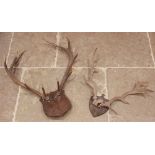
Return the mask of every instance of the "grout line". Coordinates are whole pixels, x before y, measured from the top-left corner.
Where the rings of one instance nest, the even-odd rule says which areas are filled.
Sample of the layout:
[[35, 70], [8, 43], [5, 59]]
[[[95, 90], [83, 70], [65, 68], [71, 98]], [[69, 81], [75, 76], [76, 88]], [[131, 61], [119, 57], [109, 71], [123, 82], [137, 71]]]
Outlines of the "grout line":
[[[59, 45], [60, 45], [60, 36], [61, 38], [60, 32], [57, 32], [56, 39], [56, 44]], [[56, 50], [55, 63], [54, 65], [56, 69], [57, 64], [58, 54], [59, 50], [57, 48]], [[52, 66], [51, 65], [51, 67], [52, 67]]]
[[154, 62], [154, 68], [155, 66], [155, 61], [152, 48], [151, 43], [151, 39], [148, 32], [145, 33], [147, 33], [147, 37], [149, 42], [150, 52], [152, 58], [153, 64]]
[[149, 66], [151, 67], [147, 66], [149, 67], [131, 67], [133, 66], [129, 67], [130, 66], [124, 67], [117, 67], [113, 66], [115, 67], [106, 67], [104, 68], [111, 69], [154, 69], [154, 66]]
[[[107, 68], [102, 68], [103, 72], [104, 72], [105, 78], [104, 86], [106, 91], [105, 92], [106, 99], [107, 98], [109, 98], [108, 90], [107, 85]], [[110, 116], [109, 111], [108, 109], [107, 116], [108, 122], [110, 122]]]
[[12, 42], [13, 42], [14, 32], [12, 32], [12, 33], [9, 46], [8, 53], [6, 58], [6, 62], [8, 62], [8, 59], [10, 54]]
[[[16, 102], [14, 109], [13, 114], [12, 122], [15, 122], [17, 110], [18, 109], [19, 101], [21, 90], [21, 86], [19, 86], [17, 97]], [[20, 80], [23, 81], [23, 77], [25, 72], [25, 67], [22, 71]]]
[[[155, 69], [155, 67], [151, 66], [152, 67], [94, 67], [97, 69], [103, 69], [101, 68], [108, 69]], [[53, 68], [54, 69], [59, 69], [68, 68], [66, 67], [17, 67], [15, 68], [24, 69], [49, 69]], [[91, 67], [74, 67], [73, 65], [73, 68], [78, 69], [87, 69]], [[0, 66], [0, 68], [4, 68], [4, 66]]]

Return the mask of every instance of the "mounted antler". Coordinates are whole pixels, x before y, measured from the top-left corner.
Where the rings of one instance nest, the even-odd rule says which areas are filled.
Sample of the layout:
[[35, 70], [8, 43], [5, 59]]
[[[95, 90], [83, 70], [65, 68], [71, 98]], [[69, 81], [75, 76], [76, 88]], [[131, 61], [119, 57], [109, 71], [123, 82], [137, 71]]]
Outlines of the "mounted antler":
[[9, 69], [7, 66], [6, 61], [5, 59], [4, 66], [6, 71], [8, 75], [13, 81], [15, 84], [19, 85], [32, 93], [40, 97], [40, 100], [43, 106], [44, 113], [49, 117], [61, 117], [71, 109], [71, 103], [69, 99], [65, 94], [64, 87], [68, 79], [72, 72], [72, 67], [74, 63], [76, 58], [77, 58], [77, 53], [74, 57], [69, 39], [67, 39], [68, 43], [68, 47], [66, 48], [59, 46], [53, 43], [48, 42], [48, 46], [49, 45], [54, 48], [64, 52], [66, 53], [69, 59], [68, 65], [65, 73], [60, 84], [59, 85], [59, 81], [57, 81], [57, 90], [49, 93], [46, 93], [44, 88], [42, 87], [43, 94], [38, 91], [30, 87], [26, 84], [18, 80], [15, 75], [16, 69], [16, 67], [18, 67], [20, 61], [24, 53], [23, 51], [18, 57], [15, 57]]
[[117, 101], [120, 101], [125, 104], [129, 104], [125, 99], [127, 96], [132, 95], [137, 95], [144, 96], [144, 97], [148, 94], [154, 91], [147, 88], [148, 86], [148, 82], [137, 82], [134, 86], [132, 90], [126, 92], [120, 96], [116, 97], [113, 97], [113, 98], [109, 100], [104, 97], [106, 95], [102, 94], [101, 96], [97, 96], [97, 86], [95, 82], [94, 80], [93, 82], [93, 76], [95, 72], [96, 74], [96, 69], [95, 69], [97, 61], [96, 54], [96, 49], [93, 54], [92, 64], [90, 64], [90, 60], [88, 60], [88, 65], [89, 67], [88, 72], [88, 76], [87, 80], [85, 77], [85, 81], [88, 86], [93, 90], [92, 93], [92, 95], [89, 101], [89, 107], [90, 111], [94, 117], [100, 116], [101, 115], [105, 113], [110, 109], [111, 110], [115, 113], [117, 114], [117, 112], [111, 108], [112, 104]]

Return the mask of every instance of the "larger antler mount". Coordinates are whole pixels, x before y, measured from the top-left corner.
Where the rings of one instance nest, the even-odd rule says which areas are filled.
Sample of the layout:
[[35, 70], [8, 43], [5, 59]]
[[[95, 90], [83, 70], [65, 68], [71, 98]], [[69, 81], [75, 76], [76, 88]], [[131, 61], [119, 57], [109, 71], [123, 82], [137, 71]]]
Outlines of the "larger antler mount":
[[113, 97], [112, 99], [106, 99], [104, 94], [103, 94], [99, 96], [97, 94], [97, 86], [94, 80], [93, 81], [93, 76], [96, 72], [97, 74], [96, 67], [95, 69], [97, 62], [96, 53], [96, 49], [93, 54], [92, 60], [88, 59], [88, 67], [89, 65], [88, 71], [88, 75], [87, 79], [85, 76], [85, 81], [88, 86], [92, 89], [92, 96], [90, 98], [89, 103], [89, 107], [91, 114], [95, 117], [99, 116], [105, 113], [109, 110], [111, 110], [115, 113], [117, 114], [117, 112], [116, 111], [112, 109], [112, 104], [117, 101], [119, 101], [125, 104], [130, 104], [124, 99], [128, 96], [133, 95], [138, 95], [146, 97], [145, 96], [149, 93], [154, 92], [153, 90], [149, 89], [148, 88], [148, 82], [136, 82], [134, 86], [131, 90], [124, 93], [120, 96]]
[[15, 57], [10, 67], [8, 68], [6, 61], [5, 59], [4, 66], [6, 71], [8, 75], [12, 80], [14, 83], [20, 86], [30, 92], [39, 97], [41, 102], [43, 106], [44, 113], [49, 117], [60, 117], [67, 113], [71, 108], [72, 107], [71, 102], [67, 96], [65, 94], [64, 88], [67, 81], [69, 77], [72, 73], [72, 67], [77, 57], [77, 54], [74, 56], [69, 39], [67, 39], [68, 45], [68, 47], [66, 48], [59, 46], [54, 43], [47, 42], [51, 47], [59, 50], [67, 54], [69, 60], [68, 63], [66, 70], [61, 82], [57, 81], [57, 90], [54, 91], [49, 93], [46, 93], [44, 88], [42, 88], [42, 93], [32, 88], [25, 83], [21, 82], [16, 76], [15, 74], [16, 72], [16, 68], [18, 67], [19, 63], [25, 52], [25, 51], [20, 54], [19, 56]]

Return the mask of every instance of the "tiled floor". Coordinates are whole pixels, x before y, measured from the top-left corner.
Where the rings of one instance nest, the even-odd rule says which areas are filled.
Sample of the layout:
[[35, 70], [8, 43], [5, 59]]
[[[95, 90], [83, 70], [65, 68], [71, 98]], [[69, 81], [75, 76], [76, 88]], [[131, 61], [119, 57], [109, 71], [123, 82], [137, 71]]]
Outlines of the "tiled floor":
[[[152, 93], [151, 96], [145, 98], [134, 96], [126, 98], [131, 103], [127, 105], [118, 102], [113, 105], [113, 109], [117, 111], [119, 115], [117, 115], [110, 111], [103, 115], [96, 118], [92, 117], [89, 111], [88, 104], [89, 98], [91, 94], [90, 90], [84, 83], [83, 76], [87, 74], [87, 57], [93, 52], [95, 48], [98, 48], [98, 54], [100, 59], [97, 65], [99, 71], [94, 78], [98, 86], [99, 91], [105, 93], [107, 97], [111, 98], [114, 96], [120, 95], [124, 92], [132, 88], [136, 81], [148, 81], [151, 89], [155, 90], [155, 33], [0, 33], [0, 54], [1, 52], [0, 63], [0, 121], [155, 121], [155, 93]], [[6, 56], [9, 65], [10, 64], [16, 53], [25, 50], [27, 51], [23, 59], [20, 64], [18, 71], [18, 77], [22, 80], [38, 90], [41, 90], [42, 84], [48, 92], [56, 89], [56, 80], [62, 77], [67, 61], [66, 56], [57, 50], [53, 50], [44, 44], [44, 39], [54, 42], [61, 45], [66, 46], [64, 36], [67, 36], [71, 41], [72, 45], [75, 50], [79, 54], [78, 61], [75, 65], [72, 76], [76, 78], [66, 85], [66, 93], [71, 100], [73, 107], [70, 112], [65, 115], [65, 117], [57, 119], [51, 119], [46, 117], [43, 112], [41, 103], [40, 103], [38, 98], [17, 86], [10, 80], [4, 70], [3, 63]]]

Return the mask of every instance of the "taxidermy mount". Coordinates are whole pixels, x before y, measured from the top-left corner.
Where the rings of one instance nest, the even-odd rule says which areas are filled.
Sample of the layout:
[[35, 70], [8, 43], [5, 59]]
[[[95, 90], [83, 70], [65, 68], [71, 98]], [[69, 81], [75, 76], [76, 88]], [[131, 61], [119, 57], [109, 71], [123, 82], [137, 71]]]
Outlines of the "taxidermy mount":
[[154, 92], [154, 91], [147, 88], [148, 86], [148, 82], [136, 82], [134, 86], [131, 90], [124, 93], [120, 96], [113, 97], [112, 99], [106, 99], [104, 94], [103, 94], [99, 96], [96, 94], [98, 94], [97, 89], [97, 85], [93, 79], [93, 76], [96, 72], [97, 74], [96, 66], [98, 59], [96, 56], [96, 52], [97, 50], [96, 48], [93, 54], [92, 59], [88, 59], [88, 76], [83, 79], [85, 79], [85, 83], [91, 88], [92, 92], [92, 96], [90, 97], [89, 104], [89, 109], [93, 117], [96, 117], [101, 115], [105, 113], [109, 110], [112, 110], [116, 115], [117, 113], [116, 111], [111, 108], [113, 107], [111, 107], [114, 102], [119, 101], [125, 104], [130, 104], [124, 99], [128, 96], [132, 95], [136, 95], [145, 97], [149, 93]]
[[37, 95], [40, 99], [41, 104], [42, 102], [44, 113], [49, 117], [61, 117], [65, 115], [71, 108], [72, 107], [70, 99], [66, 96], [64, 88], [66, 83], [68, 79], [72, 73], [72, 67], [75, 62], [76, 58], [77, 58], [78, 54], [74, 55], [71, 45], [70, 41], [67, 37], [67, 48], [60, 46], [59, 46], [54, 43], [46, 41], [46, 44], [51, 47], [65, 53], [68, 57], [69, 61], [63, 77], [62, 78], [61, 82], [57, 81], [57, 90], [56, 90], [52, 92], [46, 93], [45, 89], [42, 86], [42, 93], [32, 88], [25, 83], [24, 83], [17, 79], [16, 74], [15, 76], [16, 70], [17, 66], [18, 68], [19, 63], [23, 56], [25, 52], [25, 51], [20, 54], [19, 56], [15, 57], [12, 63], [8, 69], [8, 67], [5, 58], [4, 64], [5, 70], [14, 83], [20, 86], [26, 90], [30, 92], [35, 95]]

